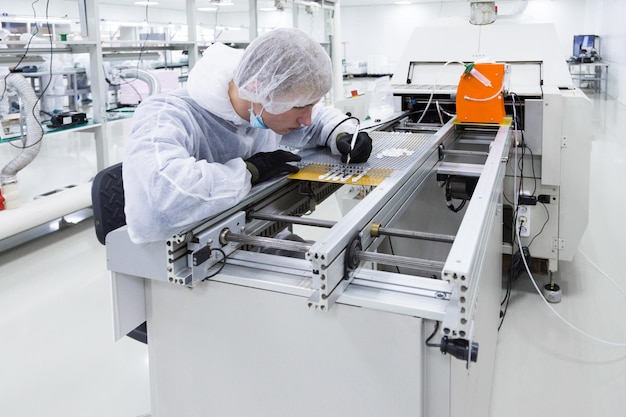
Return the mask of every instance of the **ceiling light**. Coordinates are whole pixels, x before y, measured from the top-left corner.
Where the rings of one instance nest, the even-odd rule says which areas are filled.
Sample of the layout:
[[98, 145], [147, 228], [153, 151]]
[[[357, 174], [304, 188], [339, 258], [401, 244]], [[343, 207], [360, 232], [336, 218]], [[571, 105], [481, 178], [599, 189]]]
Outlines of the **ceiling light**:
[[201, 7], [196, 10], [201, 11], [210, 12], [212, 11], [216, 11], [219, 9], [216, 7]]
[[153, 1], [148, 0], [146, 1], [135, 1], [134, 4], [137, 5], [148, 6], [153, 5], [157, 5], [160, 3]]

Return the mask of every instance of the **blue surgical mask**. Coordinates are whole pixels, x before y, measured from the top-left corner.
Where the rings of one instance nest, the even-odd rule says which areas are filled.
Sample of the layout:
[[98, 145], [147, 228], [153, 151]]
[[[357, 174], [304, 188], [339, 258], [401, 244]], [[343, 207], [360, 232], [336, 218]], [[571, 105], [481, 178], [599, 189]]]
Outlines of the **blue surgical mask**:
[[264, 123], [261, 115], [262, 115], [264, 109], [262, 107], [260, 114], [256, 116], [251, 105], [251, 107], [249, 110], [250, 116], [250, 121], [251, 127], [255, 128], [264, 129], [268, 129], [268, 128]]

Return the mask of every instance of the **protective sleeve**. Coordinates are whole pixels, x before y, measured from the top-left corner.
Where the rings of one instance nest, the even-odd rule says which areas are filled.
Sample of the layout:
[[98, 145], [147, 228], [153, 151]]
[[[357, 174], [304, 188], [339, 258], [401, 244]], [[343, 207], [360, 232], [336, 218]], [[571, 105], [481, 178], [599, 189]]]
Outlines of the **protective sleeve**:
[[133, 242], [140, 243], [166, 239], [201, 221], [235, 205], [247, 195], [251, 187], [251, 177], [242, 158], [237, 155], [238, 149], [220, 149], [223, 144], [217, 143], [215, 153], [221, 156], [212, 155], [210, 143], [213, 127], [209, 121], [196, 116], [200, 109], [194, 108], [185, 100], [172, 96], [158, 100], [146, 100], [136, 110], [130, 137], [126, 145], [123, 163], [123, 176], [126, 202], [125, 211], [129, 235]]

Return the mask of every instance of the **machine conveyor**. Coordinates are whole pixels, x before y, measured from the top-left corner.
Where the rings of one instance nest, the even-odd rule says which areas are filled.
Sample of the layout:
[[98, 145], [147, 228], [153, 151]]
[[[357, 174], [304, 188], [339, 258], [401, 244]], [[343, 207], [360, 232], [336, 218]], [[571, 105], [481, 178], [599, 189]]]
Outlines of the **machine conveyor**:
[[[510, 139], [509, 125], [494, 126], [476, 136], [480, 152], [462, 152], [472, 134], [450, 122], [434, 133], [371, 132], [375, 142], [395, 140], [399, 147], [418, 135], [421, 147], [376, 187], [296, 180], [284, 178], [254, 189], [249, 198], [235, 208], [164, 241], [134, 246], [123, 227], [107, 235], [108, 266], [113, 277], [117, 337], [124, 335], [147, 319], [154, 415], [197, 415], [202, 410], [219, 415], [284, 415], [286, 405], [298, 410], [287, 414], [318, 415], [320, 410], [303, 404], [321, 384], [324, 406], [337, 415], [376, 416], [387, 399], [363, 389], [343, 391], [340, 387], [360, 385], [363, 378], [385, 392], [391, 380], [405, 381], [402, 400], [395, 408], [400, 415], [457, 416], [468, 406], [485, 411], [490, 383], [501, 286], [502, 186]], [[482, 160], [479, 178], [472, 172], [475, 188], [464, 212], [456, 213], [447, 210], [438, 172], [460, 163], [478, 164], [477, 157]], [[310, 218], [309, 213], [330, 196], [340, 198], [344, 187], [362, 187], [358, 198], [350, 200], [343, 215], [331, 220]], [[277, 239], [296, 224], [305, 224], [324, 230], [317, 240], [294, 241]], [[361, 351], [372, 360], [380, 354], [387, 358], [378, 364], [368, 361], [363, 370], [355, 371], [356, 362], [340, 360]], [[255, 357], [254, 372], [234, 365], [240, 355]], [[231, 396], [236, 392], [256, 404], [254, 410]], [[306, 392], [298, 387], [297, 380], [313, 384]], [[274, 388], [276, 396], [258, 388], [259, 384]], [[292, 343], [299, 349], [297, 356], [284, 348]], [[220, 397], [202, 396], [208, 386]], [[432, 347], [425, 346], [425, 339], [433, 332]], [[280, 376], [268, 379], [267, 374], [278, 369]], [[437, 402], [426, 395], [430, 390], [436, 391]], [[470, 380], [485, 382], [471, 388]], [[391, 241], [403, 243], [392, 248]], [[233, 365], [225, 370], [223, 361]]]

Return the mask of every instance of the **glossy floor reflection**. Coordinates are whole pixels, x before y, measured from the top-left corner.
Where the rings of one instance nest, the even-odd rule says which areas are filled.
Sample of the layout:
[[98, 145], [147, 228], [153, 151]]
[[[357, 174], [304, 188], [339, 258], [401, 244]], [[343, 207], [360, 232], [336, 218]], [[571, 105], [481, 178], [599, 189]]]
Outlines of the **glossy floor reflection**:
[[147, 346], [128, 338], [115, 342], [113, 338], [110, 288], [104, 248], [96, 239], [91, 221], [87, 220], [78, 226], [60, 231], [0, 254], [0, 415], [8, 417], [112, 417], [137, 417], [150, 411]]
[[[594, 102], [592, 147], [590, 177], [590, 215], [588, 227], [572, 262], [561, 262], [556, 279], [562, 290], [562, 302], [548, 307], [536, 291], [526, 273], [517, 281], [505, 321], [499, 335], [491, 410], [491, 417], [565, 416], [576, 417], [598, 416], [609, 417], [624, 416], [626, 411], [626, 324], [620, 319], [626, 315], [626, 277], [621, 271], [620, 259], [626, 247], [622, 239], [626, 224], [622, 211], [626, 204], [626, 196], [621, 190], [622, 179], [626, 177], [626, 142], [624, 135], [626, 124], [626, 107], [614, 100], [591, 96]], [[539, 288], [547, 282], [547, 276], [537, 276], [536, 280]], [[570, 323], [565, 323], [549, 308], [551, 307]]]
[[[531, 416], [612, 417], [625, 416], [626, 346], [609, 346], [598, 339], [626, 344], [626, 324], [620, 320], [626, 316], [626, 276], [621, 273], [619, 259], [625, 248], [622, 238], [626, 225], [622, 211], [626, 204], [621, 182], [626, 176], [626, 106], [601, 98], [594, 99], [593, 138], [590, 179], [591, 185], [590, 222], [573, 262], [561, 264], [557, 280], [563, 291], [562, 303], [550, 305], [586, 335], [563, 323], [538, 296], [526, 275], [516, 282], [505, 322], [499, 335], [491, 410], [491, 417], [527, 417]], [[97, 242], [90, 220], [0, 254], [0, 417], [138, 417], [150, 412], [147, 348], [129, 337], [114, 343], [112, 333], [110, 294], [104, 247]], [[537, 276], [539, 287], [547, 281], [545, 276]]]

